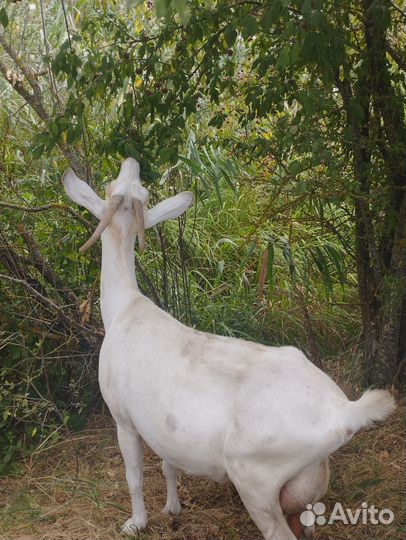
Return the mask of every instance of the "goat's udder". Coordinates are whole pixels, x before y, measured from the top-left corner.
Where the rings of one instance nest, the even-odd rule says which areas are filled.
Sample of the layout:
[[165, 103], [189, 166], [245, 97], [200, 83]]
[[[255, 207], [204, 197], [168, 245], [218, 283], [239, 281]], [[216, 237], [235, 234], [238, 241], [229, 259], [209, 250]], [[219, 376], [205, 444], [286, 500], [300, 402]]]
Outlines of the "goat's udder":
[[294, 534], [298, 539], [303, 538], [303, 526], [300, 521], [300, 513], [295, 513], [287, 516], [287, 522], [290, 528]]

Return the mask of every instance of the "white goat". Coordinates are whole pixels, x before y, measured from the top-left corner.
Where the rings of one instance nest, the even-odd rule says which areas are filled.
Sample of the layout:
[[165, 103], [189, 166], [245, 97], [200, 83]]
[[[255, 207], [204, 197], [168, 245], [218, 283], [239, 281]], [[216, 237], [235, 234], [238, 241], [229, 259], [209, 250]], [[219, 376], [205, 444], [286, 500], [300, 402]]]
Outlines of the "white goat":
[[167, 499], [164, 511], [175, 515], [181, 511], [177, 493], [177, 470], [221, 481], [228, 477], [235, 486], [246, 508], [266, 539], [289, 540], [302, 533], [297, 514], [324, 495], [328, 482], [328, 456], [349, 440], [355, 432], [375, 421], [384, 420], [394, 408], [394, 399], [384, 390], [367, 391], [358, 401], [351, 402], [334, 382], [294, 347], [268, 347], [242, 340], [212, 335], [184, 326], [139, 292], [135, 275], [133, 250], [137, 233], [140, 249], [144, 248], [144, 229], [182, 214], [194, 202], [191, 192], [180, 193], [147, 210], [148, 192], [141, 184], [138, 163], [130, 157], [123, 162], [118, 179], [109, 184], [105, 202], [70, 170], [65, 171], [64, 183], [67, 194], [75, 202], [85, 207], [101, 221], [82, 251], [102, 237], [101, 310], [106, 333], [100, 354], [99, 379], [102, 394], [117, 424], [118, 441], [125, 461], [126, 475], [132, 502], [132, 517], [123, 525], [123, 533], [132, 534], [148, 525], [143, 496], [143, 454], [140, 438], [163, 459], [163, 471], [167, 480]]

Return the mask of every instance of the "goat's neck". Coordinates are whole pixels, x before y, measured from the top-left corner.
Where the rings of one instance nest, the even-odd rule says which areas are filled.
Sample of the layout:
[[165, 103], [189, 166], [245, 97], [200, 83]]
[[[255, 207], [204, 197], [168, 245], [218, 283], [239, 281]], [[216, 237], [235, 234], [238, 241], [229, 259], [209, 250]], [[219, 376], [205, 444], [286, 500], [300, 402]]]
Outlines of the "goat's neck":
[[108, 227], [102, 235], [102, 263], [101, 286], [101, 312], [104, 325], [106, 332], [109, 327], [116, 316], [136, 297], [141, 294], [139, 291], [135, 274], [134, 259], [134, 246], [135, 236], [127, 236], [118, 234], [115, 230]]

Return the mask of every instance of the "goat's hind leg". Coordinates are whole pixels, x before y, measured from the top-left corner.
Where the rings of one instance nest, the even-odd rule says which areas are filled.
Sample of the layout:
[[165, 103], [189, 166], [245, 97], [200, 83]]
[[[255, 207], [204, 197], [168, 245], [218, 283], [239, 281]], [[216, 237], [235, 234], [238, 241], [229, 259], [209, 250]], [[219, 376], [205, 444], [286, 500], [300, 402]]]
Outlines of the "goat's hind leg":
[[143, 494], [143, 451], [139, 434], [134, 430], [123, 426], [117, 425], [117, 433], [119, 445], [125, 464], [126, 477], [131, 498], [132, 508], [132, 517], [127, 520], [121, 529], [123, 533], [129, 535], [134, 535], [141, 529], [145, 528], [147, 524], [147, 514], [145, 508]]
[[277, 470], [273, 476], [271, 470], [255, 462], [238, 463], [238, 460], [232, 460], [232, 463], [228, 462], [227, 471], [228, 475], [238, 492], [246, 509], [266, 540], [296, 540], [296, 537], [288, 525], [284, 516], [279, 500], [279, 495], [281, 482], [277, 482]]
[[177, 469], [172, 466], [163, 459], [162, 466], [162, 470], [164, 475], [166, 479], [167, 487], [167, 498], [165, 506], [163, 510], [164, 513], [175, 515], [179, 515], [181, 512], [181, 507], [178, 496], [177, 487]]
[[261, 500], [261, 491], [254, 494], [245, 490], [237, 489], [244, 505], [255, 523], [264, 536], [265, 540], [295, 540], [297, 538], [288, 525], [279, 504], [277, 491], [271, 495], [268, 491], [264, 494], [269, 498]]

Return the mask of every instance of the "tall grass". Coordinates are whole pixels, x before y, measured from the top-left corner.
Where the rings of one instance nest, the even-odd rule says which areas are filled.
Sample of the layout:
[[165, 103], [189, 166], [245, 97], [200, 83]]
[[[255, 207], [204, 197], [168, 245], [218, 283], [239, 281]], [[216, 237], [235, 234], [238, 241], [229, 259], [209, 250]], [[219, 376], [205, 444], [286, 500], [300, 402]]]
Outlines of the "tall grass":
[[[254, 169], [247, 169], [227, 155], [226, 151], [207, 147], [199, 148], [193, 140], [189, 147], [189, 154], [164, 175], [166, 183], [159, 191], [160, 197], [172, 194], [174, 189], [193, 189], [196, 196], [196, 207], [188, 213], [185, 221], [167, 223], [152, 234], [150, 247], [140, 261], [154, 278], [158, 294], [166, 297], [166, 306], [186, 322], [202, 330], [230, 336], [243, 337], [274, 345], [293, 344], [307, 350], [309, 346], [309, 329], [304, 310], [308, 313], [314, 333], [323, 355], [336, 353], [345, 349], [358, 334], [359, 328], [353, 261], [335, 233], [326, 229], [323, 225], [305, 219], [303, 207], [293, 207], [286, 216], [276, 215], [281, 200], [272, 199], [272, 190], [266, 182], [258, 182]], [[263, 277], [264, 253], [268, 258], [265, 278]], [[181, 308], [178, 298], [188, 299]], [[277, 219], [271, 219], [274, 211]], [[272, 248], [272, 261], [269, 253]]]

